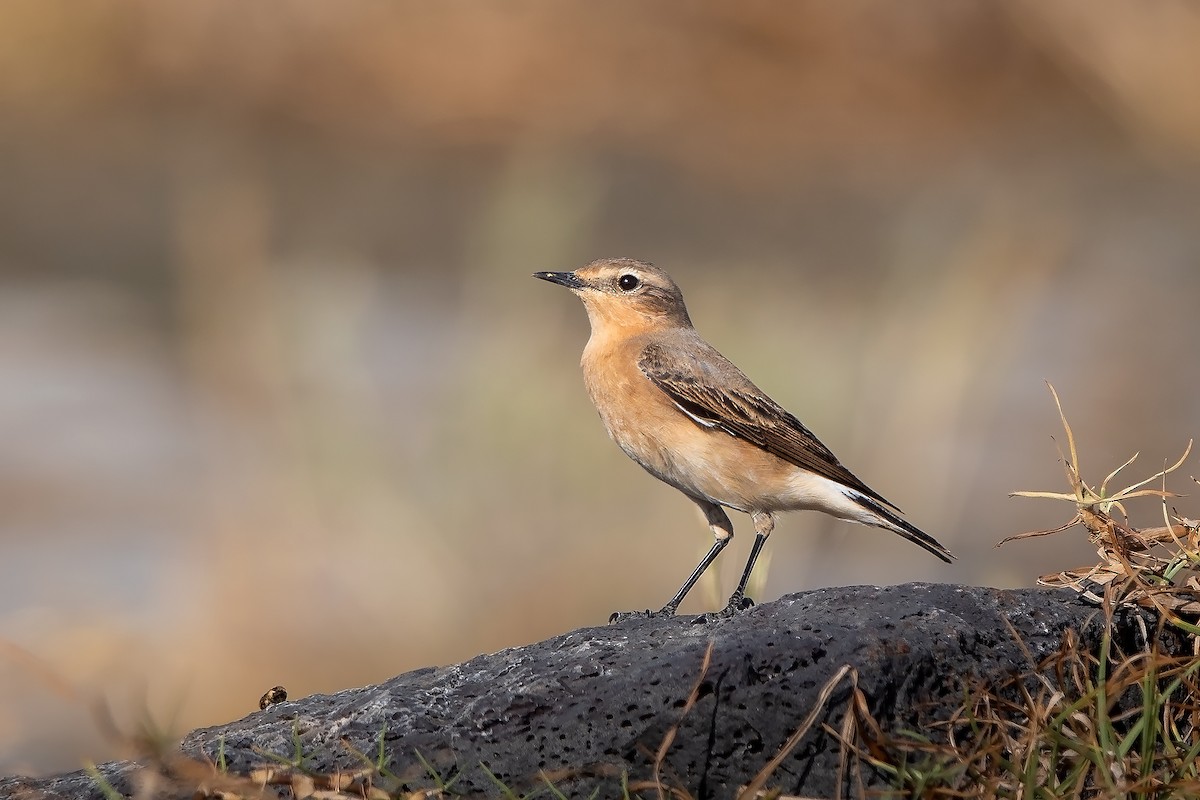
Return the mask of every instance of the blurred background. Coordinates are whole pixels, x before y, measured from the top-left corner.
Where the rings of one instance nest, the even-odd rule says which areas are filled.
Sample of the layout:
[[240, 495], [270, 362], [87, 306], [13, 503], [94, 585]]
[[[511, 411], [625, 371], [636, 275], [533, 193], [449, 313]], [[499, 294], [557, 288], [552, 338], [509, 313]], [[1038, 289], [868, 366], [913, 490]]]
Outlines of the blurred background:
[[[1131, 478], [1153, 474], [1197, 433], [1200, 260], [1200, 14], [1191, 2], [761, 3], [514, 2], [501, 4], [298, 0], [283, 4], [7, 0], [0, 12], [0, 775], [68, 769], [118, 752], [91, 717], [101, 699], [127, 729], [145, 714], [177, 732], [246, 715], [275, 683], [296, 697], [348, 688], [605, 621], [610, 611], [661, 606], [711, 543], [690, 502], [642, 473], [609, 442], [583, 390], [578, 364], [588, 325], [576, 298], [529, 275], [617, 255], [652, 260], [676, 276], [701, 332], [819, 435], [848, 466], [961, 557], [949, 568], [898, 537], [798, 513], [780, 521], [759, 600], [828, 585], [926, 580], [1014, 587], [1094, 557], [1081, 532], [994, 548], [1001, 537], [1067, 521], [1068, 504], [1006, 497], [1016, 489], [1067, 490], [1051, 436], [1064, 440], [1045, 379], [1058, 387], [1092, 482], [1140, 450]], [[752, 536], [740, 535], [685, 611], [718, 607], [737, 578]], [[1135, 525], [1159, 522], [1159, 504], [1132, 505]], [[1187, 492], [1194, 458], [1170, 485]]]

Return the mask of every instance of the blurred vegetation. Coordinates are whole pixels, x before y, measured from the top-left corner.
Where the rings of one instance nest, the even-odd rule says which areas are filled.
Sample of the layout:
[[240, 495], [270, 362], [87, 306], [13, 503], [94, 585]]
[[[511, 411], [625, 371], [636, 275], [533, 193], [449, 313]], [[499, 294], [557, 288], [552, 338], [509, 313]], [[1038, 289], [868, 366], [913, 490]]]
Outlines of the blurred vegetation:
[[[288, 5], [11, 0], [0, 11], [0, 560], [0, 641], [0, 772], [58, 770], [113, 753], [87, 722], [86, 698], [104, 694], [114, 708], [174, 709], [181, 729], [247, 714], [265, 688], [282, 682], [298, 698], [604, 621], [612, 610], [660, 606], [709, 543], [686, 500], [640, 473], [603, 436], [577, 374], [587, 324], [577, 302], [529, 279], [532, 270], [571, 268], [601, 255], [652, 259], [678, 278], [700, 330], [833, 448], [851, 468], [961, 556], [949, 569], [896, 539], [808, 515], [786, 517], [771, 542], [772, 570], [759, 599], [826, 584], [939, 580], [1017, 586], [1079, 559], [1087, 544], [1056, 539], [995, 553], [1000, 537], [1048, 525], [1045, 509], [1005, 501], [1013, 487], [1049, 485], [1057, 473], [1042, 379], [1053, 380], [1098, 463], [1164, 458], [1195, 433], [1200, 115], [1191, 81], [1200, 66], [1200, 13], [1185, 1], [1070, 3], [851, 2], [834, 4], [440, 3], [298, 0]], [[732, 582], [749, 543], [739, 536], [721, 574]], [[720, 602], [714, 585], [686, 610]]]

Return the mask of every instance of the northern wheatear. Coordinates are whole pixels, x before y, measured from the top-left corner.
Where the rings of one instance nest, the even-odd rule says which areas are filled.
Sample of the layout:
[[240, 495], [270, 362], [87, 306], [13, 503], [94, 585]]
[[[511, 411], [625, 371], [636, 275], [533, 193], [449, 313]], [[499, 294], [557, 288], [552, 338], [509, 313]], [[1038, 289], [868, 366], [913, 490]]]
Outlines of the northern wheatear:
[[755, 562], [774, 525], [775, 511], [818, 510], [835, 517], [895, 532], [949, 563], [954, 556], [937, 541], [899, 516], [899, 509], [857, 478], [795, 417], [771, 399], [693, 329], [680, 289], [662, 269], [634, 259], [599, 260], [572, 272], [537, 272], [534, 277], [565, 286], [582, 299], [592, 330], [581, 360], [587, 391], [611, 437], [627, 455], [654, 476], [684, 493], [701, 508], [716, 541], [679, 590], [657, 614], [674, 615], [681, 601], [734, 535], [733, 527], [722, 506], [750, 514], [757, 534], [741, 578], [722, 615], [729, 615], [753, 604], [743, 594]]

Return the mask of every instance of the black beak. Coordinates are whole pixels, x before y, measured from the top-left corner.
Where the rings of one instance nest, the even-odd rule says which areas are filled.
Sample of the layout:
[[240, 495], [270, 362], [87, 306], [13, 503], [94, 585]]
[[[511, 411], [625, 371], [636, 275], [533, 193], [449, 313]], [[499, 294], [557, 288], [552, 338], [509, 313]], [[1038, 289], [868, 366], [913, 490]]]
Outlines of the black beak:
[[579, 289], [585, 286], [573, 272], [533, 272], [533, 277], [561, 285], [570, 289]]

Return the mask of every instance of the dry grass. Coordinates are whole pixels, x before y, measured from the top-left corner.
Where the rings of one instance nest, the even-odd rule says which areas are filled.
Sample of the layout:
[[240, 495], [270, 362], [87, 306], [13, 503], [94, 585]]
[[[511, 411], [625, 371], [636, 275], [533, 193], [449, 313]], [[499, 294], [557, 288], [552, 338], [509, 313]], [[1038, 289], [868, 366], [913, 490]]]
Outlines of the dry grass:
[[[1101, 559], [1094, 565], [1043, 575], [1037, 581], [1044, 586], [1071, 588], [1094, 602], [1106, 601], [1115, 606], [1130, 604], [1152, 609], [1165, 619], [1193, 635], [1200, 633], [1192, 618], [1200, 612], [1200, 523], [1168, 511], [1165, 499], [1178, 496], [1166, 490], [1166, 477], [1177, 470], [1191, 453], [1191, 439], [1177, 462], [1116, 492], [1109, 492], [1109, 482], [1139, 457], [1137, 453], [1110, 473], [1096, 488], [1086, 483], [1081, 476], [1076, 441], [1056, 391], [1050, 386], [1067, 438], [1069, 457], [1060, 454], [1071, 492], [1019, 491], [1014, 496], [1064, 500], [1075, 505], [1075, 514], [1064, 524], [1052, 529], [1032, 531], [1003, 539], [998, 546], [1012, 541], [1055, 534], [1082, 524]], [[1125, 503], [1132, 499], [1150, 496], [1162, 498], [1163, 526], [1138, 528], [1131, 525]], [[1163, 488], [1143, 488], [1158, 480]], [[1112, 515], [1119, 511], [1120, 519]]]
[[[1023, 491], [1014, 495], [1068, 501], [1076, 508], [1065, 525], [1011, 536], [1000, 543], [1054, 534], [1082, 525], [1101, 560], [1095, 565], [1041, 576], [1041, 585], [1070, 588], [1102, 606], [1107, 629], [1097, 652], [1083, 646], [1071, 630], [1057, 653], [1004, 685], [971, 687], [964, 702], [933, 736], [887, 736], [875, 743], [871, 763], [892, 775], [899, 797], [1073, 797], [1104, 798], [1193, 796], [1200, 791], [1200, 709], [1195, 615], [1200, 609], [1195, 571], [1200, 562], [1200, 543], [1196, 522], [1167, 512], [1166, 478], [1183, 464], [1191, 450], [1191, 441], [1178, 461], [1116, 492], [1108, 484], [1137, 458], [1136, 454], [1093, 487], [1082, 478], [1076, 441], [1056, 391], [1050, 386], [1067, 438], [1069, 456], [1060, 455], [1071, 492]], [[1149, 609], [1157, 613], [1159, 629], [1147, 631], [1144, 615], [1127, 616], [1124, 623], [1140, 622], [1139, 645], [1126, 652], [1114, 640], [1121, 630], [1113, 616], [1131, 607]], [[1125, 503], [1140, 497], [1162, 498], [1164, 526], [1140, 528], [1131, 525]], [[1158, 481], [1161, 488], [1144, 488]]]
[[1200, 708], [1195, 699], [1200, 691], [1200, 662], [1190, 656], [1171, 655], [1152, 643], [1135, 652], [1125, 654], [1107, 634], [1098, 652], [1091, 652], [1070, 633], [1057, 653], [1003, 686], [972, 688], [961, 707], [930, 736], [891, 735], [876, 744], [887, 756], [870, 760], [893, 777], [896, 797], [951, 798], [1144, 798], [1195, 795], [1200, 789], [1200, 769], [1195, 760], [1200, 751]]

